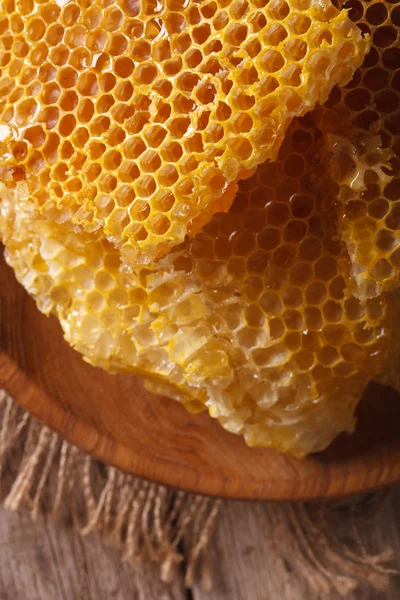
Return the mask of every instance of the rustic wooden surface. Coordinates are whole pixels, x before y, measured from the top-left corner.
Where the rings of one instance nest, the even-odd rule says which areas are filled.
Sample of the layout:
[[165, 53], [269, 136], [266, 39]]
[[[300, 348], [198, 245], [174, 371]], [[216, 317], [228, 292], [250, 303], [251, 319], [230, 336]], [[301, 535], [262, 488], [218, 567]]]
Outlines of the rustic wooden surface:
[[70, 441], [103, 461], [145, 478], [187, 490], [225, 497], [267, 499], [326, 497], [345, 494], [400, 480], [400, 438], [397, 431], [400, 418], [400, 403], [397, 394], [375, 385], [362, 405], [359, 428], [354, 436], [344, 436], [323, 454], [299, 461], [267, 449], [249, 449], [239, 437], [226, 432], [206, 415], [190, 415], [176, 402], [152, 396], [143, 389], [140, 379], [126, 376], [112, 376], [89, 366], [64, 341], [58, 324], [54, 318], [47, 318], [38, 312], [33, 301], [16, 282], [12, 270], [0, 259], [0, 384], [26, 409]]
[[[279, 531], [274, 530], [273, 515], [266, 504], [235, 502], [224, 505], [210, 553], [215, 582], [213, 591], [207, 594], [198, 587], [185, 591], [181, 576], [171, 585], [163, 584], [159, 579], [156, 567], [130, 566], [121, 562], [119, 551], [106, 546], [96, 534], [83, 539], [65, 525], [42, 519], [34, 524], [26, 513], [7, 513], [0, 508], [0, 600], [306, 600], [339, 600], [337, 592], [326, 595], [312, 589], [302, 576], [301, 570], [289, 555], [285, 561], [278, 557]], [[378, 552], [391, 544], [396, 554], [396, 566], [400, 569], [400, 489], [392, 494], [379, 517], [366, 524], [364, 534], [370, 550]], [[400, 579], [393, 576], [386, 591], [379, 592], [365, 584], [349, 596], [349, 600], [398, 600], [400, 596]]]

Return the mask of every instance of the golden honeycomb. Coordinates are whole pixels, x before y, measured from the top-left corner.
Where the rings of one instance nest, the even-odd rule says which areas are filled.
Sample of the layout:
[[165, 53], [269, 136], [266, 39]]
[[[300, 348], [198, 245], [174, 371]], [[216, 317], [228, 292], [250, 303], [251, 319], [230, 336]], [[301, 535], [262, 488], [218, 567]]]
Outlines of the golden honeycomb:
[[400, 6], [397, 0], [382, 1], [351, 0], [344, 5], [351, 10], [349, 15], [362, 31], [371, 36], [372, 47], [363, 64], [356, 72], [352, 80], [344, 89], [334, 88], [328, 101], [316, 117], [317, 126], [325, 132], [326, 151], [331, 155], [332, 176], [340, 186], [338, 207], [339, 225], [342, 238], [346, 242], [352, 261], [352, 275], [357, 286], [357, 295], [361, 298], [376, 297], [381, 291], [398, 287], [400, 271], [400, 44]]
[[1, 67], [0, 96], [0, 122], [2, 126], [1, 179], [9, 188], [24, 180], [34, 213], [59, 222], [71, 221], [83, 231], [99, 233], [122, 251], [121, 257], [130, 265], [148, 263], [184, 240], [186, 233], [193, 235], [217, 212], [229, 210], [240, 179], [247, 178], [259, 163], [275, 158], [289, 122], [326, 99], [335, 83], [346, 84], [363, 59], [368, 43], [344, 12], [333, 7], [329, 0], [162, 0], [126, 0], [66, 1], [2, 0], [0, 13]]
[[35, 298], [41, 311], [57, 314], [68, 342], [92, 364], [113, 371], [133, 372], [147, 375], [153, 388], [179, 400], [194, 412], [204, 408], [228, 430], [244, 436], [249, 445], [271, 446], [298, 456], [323, 449], [340, 431], [352, 429], [354, 409], [366, 384], [390, 362], [398, 349], [393, 334], [399, 321], [391, 298], [384, 296], [360, 302], [346, 283], [349, 261], [346, 247], [337, 238], [336, 188], [318, 157], [318, 133], [306, 117], [290, 126], [276, 163], [264, 163], [252, 178], [242, 182], [230, 212], [217, 214], [194, 239], [188, 239], [156, 263], [130, 271], [120, 267], [120, 251], [95, 233], [76, 233], [70, 225], [31, 216], [26, 182], [20, 181], [16, 190], [2, 189], [0, 208], [0, 234], [6, 246], [6, 257], [20, 281]]

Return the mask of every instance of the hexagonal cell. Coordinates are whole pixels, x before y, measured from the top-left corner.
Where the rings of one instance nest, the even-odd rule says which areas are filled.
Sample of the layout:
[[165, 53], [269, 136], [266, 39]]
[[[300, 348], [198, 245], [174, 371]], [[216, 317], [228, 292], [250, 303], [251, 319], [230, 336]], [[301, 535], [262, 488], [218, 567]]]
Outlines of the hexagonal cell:
[[[71, 2], [62, 7], [52, 3], [30, 8], [29, 14], [11, 12], [5, 28], [12, 24], [14, 35], [4, 34], [5, 64], [12, 84], [12, 77], [19, 77], [18, 85], [3, 89], [8, 103], [3, 112], [7, 119], [38, 118], [38, 125], [55, 129], [63, 139], [58, 151], [77, 169], [82, 168], [87, 181], [98, 181], [104, 195], [114, 196], [129, 183], [134, 183], [134, 193], [151, 198], [168, 191], [172, 198], [170, 226], [165, 232], [165, 251], [182, 239], [193, 223], [202, 223], [217, 210], [227, 210], [232, 200], [237, 178], [250, 172], [258, 163], [275, 156], [289, 119], [313, 104], [302, 83], [303, 64], [310, 60], [301, 43], [306, 41], [307, 19], [304, 15], [288, 13], [288, 4], [283, 0], [273, 2], [238, 0], [231, 2], [209, 0], [201, 4], [171, 0], [162, 16], [149, 5], [143, 15], [137, 2], [107, 3], [102, 7]], [[312, 44], [319, 68], [323, 57], [335, 55], [335, 70], [348, 72], [347, 55], [360, 58], [363, 46], [355, 37], [351, 49], [348, 38], [351, 25], [347, 20], [341, 27], [333, 21], [338, 13], [319, 7], [322, 24], [312, 31]], [[96, 200], [96, 189], [80, 190], [75, 175], [66, 178], [62, 168], [58, 166], [53, 188], [50, 174], [48, 200], [51, 207], [53, 190], [64, 201], [58, 207], [73, 217], [77, 227], [92, 229], [89, 205]], [[307, 136], [303, 136], [279, 172], [295, 180], [305, 171], [301, 154], [307, 147]], [[158, 256], [157, 243], [152, 247], [152, 238], [133, 222], [124, 227], [124, 238], [115, 243], [129, 245], [129, 230], [154, 257]], [[249, 240], [249, 265], [257, 272], [268, 259], [267, 240], [259, 237], [263, 247], [257, 255]], [[269, 257], [275, 265], [274, 277], [279, 280], [282, 265], [293, 260], [292, 251], [286, 247]], [[287, 201], [291, 186], [283, 182], [274, 192], [275, 199]], [[113, 213], [112, 229], [117, 236], [121, 234], [121, 212]], [[395, 100], [388, 96], [376, 99], [382, 110], [391, 108]], [[229, 266], [241, 274], [247, 264], [236, 257]], [[34, 153], [26, 157], [26, 165], [39, 165], [42, 159]], [[51, 142], [45, 157], [56, 157], [58, 144]], [[264, 214], [253, 226], [260, 232], [266, 219]], [[40, 143], [30, 128], [25, 139]], [[75, 191], [76, 198], [62, 192], [60, 185], [64, 180], [67, 192]], [[303, 259], [311, 260], [311, 250], [303, 246]], [[20, 104], [31, 99], [39, 100], [40, 106]], [[250, 213], [246, 218], [246, 232], [254, 221]], [[223, 71], [226, 58], [231, 65], [229, 76]], [[292, 245], [295, 241], [287, 228], [284, 234]], [[108, 225], [105, 220], [98, 224], [99, 234]], [[99, 173], [96, 161], [100, 161], [106, 173]], [[278, 106], [285, 107], [275, 124]], [[47, 170], [43, 168], [42, 180], [46, 182]], [[198, 202], [198, 182], [203, 191]], [[245, 56], [255, 61], [246, 65]], [[276, 126], [279, 131], [271, 143]], [[293, 45], [293, 30], [298, 41]], [[22, 58], [24, 62], [23, 72], [19, 65]], [[285, 64], [296, 60], [300, 65]]]

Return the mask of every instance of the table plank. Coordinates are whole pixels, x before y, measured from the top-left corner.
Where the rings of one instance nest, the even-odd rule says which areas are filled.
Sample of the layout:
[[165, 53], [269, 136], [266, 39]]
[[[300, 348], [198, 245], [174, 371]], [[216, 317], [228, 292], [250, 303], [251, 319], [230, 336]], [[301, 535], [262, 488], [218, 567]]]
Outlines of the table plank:
[[34, 523], [26, 513], [8, 513], [1, 508], [0, 513], [0, 600], [154, 600], [186, 600], [186, 594], [181, 576], [170, 586], [161, 582], [155, 565], [146, 567], [132, 566], [122, 562], [120, 552], [104, 544], [100, 537], [94, 534], [83, 538], [66, 526], [43, 519]]
[[[203, 591], [198, 584], [191, 590], [185, 591], [181, 574], [171, 587], [160, 581], [157, 566], [133, 566], [121, 563], [119, 550], [109, 547], [95, 534], [83, 539], [67, 526], [42, 519], [34, 524], [26, 513], [8, 513], [0, 509], [0, 600], [275, 600], [339, 600], [338, 590], [326, 593], [311, 586], [304, 574], [305, 562], [294, 559], [293, 537], [288, 536], [289, 505], [258, 503], [232, 502], [223, 504], [216, 533], [210, 549], [210, 561], [213, 568], [214, 588], [210, 593]], [[389, 545], [393, 548], [395, 559], [393, 566], [400, 570], [400, 489], [394, 489], [382, 508], [376, 514], [362, 513], [361, 519], [360, 536], [368, 552], [381, 552]], [[348, 600], [397, 600], [400, 596], [400, 578], [393, 576], [386, 591], [378, 591], [365, 582], [348, 596]], [[354, 549], [354, 538], [347, 509], [341, 509], [334, 524], [335, 534], [340, 537], [346, 550]]]
[[[214, 541], [210, 549], [210, 561], [214, 566], [214, 586], [211, 593], [205, 593], [197, 584], [193, 590], [194, 600], [305, 600], [339, 600], [341, 589], [324, 592], [322, 577], [322, 586], [312, 587], [304, 575], [305, 563], [297, 558], [296, 550], [293, 546], [293, 538], [287, 536], [291, 527], [285, 521], [285, 515], [289, 515], [289, 508], [282, 504], [232, 502], [225, 505], [221, 513]], [[393, 548], [395, 559], [390, 567], [400, 569], [400, 488], [392, 492], [381, 510], [371, 516], [367, 513], [361, 517], [360, 538], [370, 554], [382, 552], [389, 546]], [[392, 575], [385, 591], [378, 591], [366, 581], [360, 584], [354, 592], [347, 596], [347, 600], [398, 600], [400, 596], [400, 578]], [[335, 534], [343, 541], [344, 549], [356, 551], [360, 555], [350, 523], [350, 509], [346, 508], [343, 512], [343, 519], [339, 516], [332, 528]], [[368, 577], [370, 569], [366, 567], [364, 576]], [[319, 546], [315, 544], [316, 554], [318, 558]]]

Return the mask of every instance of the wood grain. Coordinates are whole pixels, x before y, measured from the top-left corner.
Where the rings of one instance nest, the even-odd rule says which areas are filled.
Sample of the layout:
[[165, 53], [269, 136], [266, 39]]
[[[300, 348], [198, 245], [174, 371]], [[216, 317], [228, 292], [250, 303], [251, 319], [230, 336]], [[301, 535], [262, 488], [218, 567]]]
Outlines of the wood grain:
[[[26, 513], [8, 513], [0, 509], [0, 600], [305, 600], [339, 600], [339, 595], [335, 590], [323, 595], [308, 583], [291, 555], [282, 556], [280, 531], [276, 526], [270, 504], [231, 502], [225, 504], [220, 517], [215, 537], [210, 550], [214, 587], [211, 592], [205, 592], [198, 584], [190, 590], [184, 589], [182, 576], [178, 574], [172, 586], [160, 582], [157, 565], [133, 566], [121, 562], [120, 552], [105, 545], [96, 534], [83, 539], [69, 527], [43, 519], [33, 523]], [[391, 566], [400, 569], [400, 514], [399, 509], [400, 489], [396, 489], [376, 520], [365, 519], [361, 534], [366, 539], [370, 552], [378, 552], [390, 545], [395, 550], [395, 563]], [[392, 577], [386, 590], [379, 592], [366, 582], [348, 596], [346, 600], [397, 600], [400, 596], [400, 577]], [[348, 526], [343, 518], [342, 531]]]
[[186, 600], [186, 595], [183, 583], [183, 577], [177, 577], [172, 585], [165, 585], [159, 578], [158, 565], [132, 566], [121, 561], [121, 556], [118, 550], [105, 546], [99, 536], [93, 534], [87, 538], [82, 538], [70, 528], [50, 522], [44, 518], [34, 523], [25, 512], [11, 514], [0, 509], [0, 600]]
[[[285, 508], [263, 503], [230, 502], [224, 505], [214, 539], [210, 549], [210, 563], [219, 567], [213, 569], [214, 586], [211, 592], [204, 592], [198, 584], [193, 591], [193, 600], [338, 600], [343, 597], [333, 588], [329, 591], [320, 591], [316, 585], [311, 585], [304, 575], [303, 565], [296, 555], [295, 549], [291, 550], [282, 538], [282, 530], [276, 521], [276, 512], [281, 512], [281, 516], [288, 526], [290, 522], [289, 510], [285, 513]], [[393, 492], [380, 513], [372, 520], [368, 518], [360, 519], [359, 534], [363, 539], [370, 554], [376, 554], [389, 547], [394, 549], [395, 562], [390, 565], [393, 570], [400, 569], [400, 555], [398, 551], [400, 540], [400, 514], [398, 510], [400, 498], [400, 488]], [[346, 600], [398, 600], [400, 596], [400, 577], [393, 576], [388, 578], [388, 584], [384, 590], [378, 591], [366, 581], [360, 581], [356, 589], [346, 596]], [[346, 550], [354, 550], [354, 539], [348, 534], [349, 522], [347, 513], [338, 524], [336, 533], [344, 537]], [[341, 574], [339, 568], [337, 575], [338, 582]], [[298, 507], [291, 507], [296, 514]]]
[[16, 282], [12, 272], [1, 258], [0, 267], [0, 385], [7, 389], [22, 406], [64, 437], [101, 460], [141, 477], [194, 492], [234, 498], [265, 499], [295, 499], [340, 496], [386, 485], [400, 480], [400, 437], [397, 432], [400, 421], [400, 398], [390, 389], [372, 385], [361, 407], [357, 432], [354, 436], [343, 436], [324, 453], [299, 461], [267, 449], [249, 449], [240, 438], [226, 432], [206, 415], [190, 415], [176, 402], [150, 395], [144, 390], [140, 379], [128, 376], [113, 376], [89, 366], [64, 341], [58, 324], [54, 318], [47, 318], [38, 312], [32, 300]]

